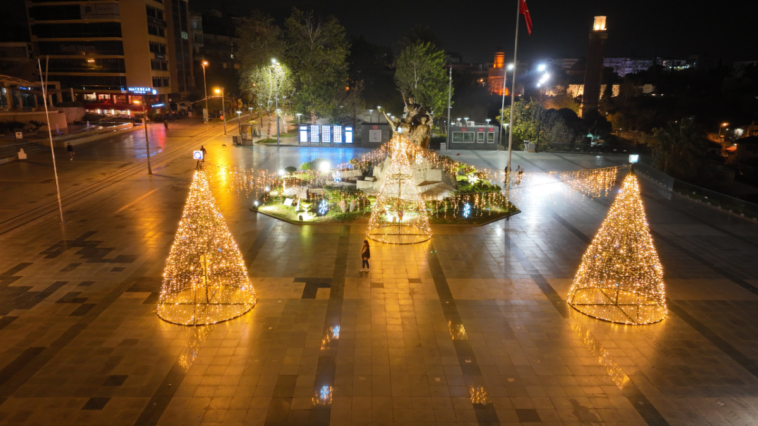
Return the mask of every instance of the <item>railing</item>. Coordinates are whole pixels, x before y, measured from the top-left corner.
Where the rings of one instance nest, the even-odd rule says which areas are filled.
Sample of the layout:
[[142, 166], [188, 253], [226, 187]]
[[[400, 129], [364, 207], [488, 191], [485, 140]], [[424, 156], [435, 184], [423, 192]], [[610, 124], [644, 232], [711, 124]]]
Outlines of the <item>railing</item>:
[[[644, 146], [612, 145], [601, 145], [579, 144], [566, 144], [546, 143], [542, 142], [537, 144], [537, 152], [555, 152], [578, 153], [612, 153], [627, 154], [629, 153], [644, 154], [648, 153], [648, 148]], [[523, 144], [519, 142], [514, 142], [513, 150], [523, 149]]]
[[758, 205], [724, 194], [703, 188], [674, 178], [645, 164], [639, 163], [635, 165], [635, 171], [647, 178], [653, 181], [667, 190], [696, 201], [742, 216], [756, 220], [758, 220]]

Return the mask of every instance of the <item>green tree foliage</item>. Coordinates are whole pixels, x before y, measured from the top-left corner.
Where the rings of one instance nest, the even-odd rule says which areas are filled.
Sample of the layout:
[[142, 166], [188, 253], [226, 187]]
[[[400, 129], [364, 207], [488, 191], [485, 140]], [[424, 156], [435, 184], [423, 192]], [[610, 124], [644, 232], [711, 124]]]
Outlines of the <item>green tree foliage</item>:
[[304, 12], [294, 7], [292, 13], [285, 23], [286, 63], [290, 66], [297, 91], [295, 101], [297, 110], [303, 112], [329, 112], [334, 100], [347, 85], [347, 75], [348, 67], [347, 58], [350, 46], [346, 38], [344, 27], [332, 16], [323, 19], [314, 15], [312, 11]]
[[709, 142], [703, 129], [695, 123], [694, 117], [687, 117], [677, 121], [668, 122], [665, 128], [656, 128], [642, 139], [652, 150], [653, 167], [673, 176], [684, 179], [695, 177], [703, 165], [707, 148]]
[[[514, 106], [513, 133], [513, 143], [516, 148], [525, 140], [543, 145], [548, 143], [557, 144], [563, 144], [575, 142], [576, 134], [566, 126], [565, 121], [556, 110], [547, 110], [536, 100], [516, 102]], [[502, 115], [503, 122], [500, 116], [496, 117], [498, 122], [510, 123], [510, 107], [506, 107]], [[508, 132], [505, 133], [506, 141]]]
[[401, 53], [397, 61], [397, 66], [395, 74], [395, 81], [404, 98], [410, 96], [414, 96], [417, 103], [424, 105], [432, 109], [434, 115], [440, 114], [447, 105], [448, 89], [448, 79], [444, 69], [445, 63], [445, 53], [428, 42], [419, 42], [406, 47]]
[[258, 11], [254, 11], [249, 17], [243, 19], [243, 23], [237, 27], [237, 35], [240, 40], [237, 52], [237, 57], [240, 62], [240, 87], [243, 92], [250, 95], [249, 100], [254, 104], [261, 104], [267, 108], [268, 101], [273, 99], [273, 87], [270, 72], [271, 60], [275, 58], [281, 59], [285, 48], [281, 30], [275, 23], [271, 17]]
[[259, 66], [252, 70], [247, 76], [250, 92], [254, 94], [255, 98], [255, 102], [259, 103], [261, 108], [271, 114], [274, 112], [276, 104], [276, 95], [279, 97], [278, 103], [280, 109], [284, 109], [284, 104], [283, 99], [294, 91], [292, 75], [288, 66], [277, 61], [278, 62]]

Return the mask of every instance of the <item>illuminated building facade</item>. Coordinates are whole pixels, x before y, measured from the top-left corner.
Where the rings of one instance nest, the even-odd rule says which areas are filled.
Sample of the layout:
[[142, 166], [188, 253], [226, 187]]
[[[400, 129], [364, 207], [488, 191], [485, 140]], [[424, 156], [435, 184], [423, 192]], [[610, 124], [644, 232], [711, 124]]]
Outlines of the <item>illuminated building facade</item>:
[[584, 79], [584, 93], [581, 111], [583, 117], [592, 111], [597, 111], [601, 92], [600, 91], [601, 79], [603, 68], [603, 60], [605, 44], [607, 39], [606, 20], [606, 16], [595, 16], [594, 21], [593, 28], [589, 35], [589, 49], [587, 57], [585, 74]]
[[[505, 61], [505, 53], [500, 51], [495, 53], [494, 61], [492, 67], [488, 71], [488, 82], [490, 94], [495, 94], [499, 96], [503, 96], [503, 80], [505, 77], [506, 68]], [[508, 95], [508, 88], [505, 89], [505, 94]]]
[[84, 101], [85, 109], [97, 113], [112, 115], [127, 115], [158, 104], [167, 104], [171, 97], [175, 101], [188, 94], [194, 86], [188, 5], [186, 0], [129, 0], [101, 2], [76, 0], [63, 3], [48, 3], [37, 1], [27, 3], [31, 39], [36, 54], [50, 57], [49, 67], [51, 80], [60, 81], [62, 86], [73, 88], [79, 100]]

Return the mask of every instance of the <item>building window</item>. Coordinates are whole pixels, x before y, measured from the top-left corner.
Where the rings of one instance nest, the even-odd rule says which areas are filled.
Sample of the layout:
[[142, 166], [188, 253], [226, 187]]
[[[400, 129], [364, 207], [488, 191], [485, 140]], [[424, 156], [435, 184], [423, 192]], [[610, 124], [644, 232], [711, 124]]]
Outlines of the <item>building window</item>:
[[128, 100], [126, 99], [128, 98], [127, 95], [113, 95], [113, 103], [116, 104], [127, 104]]
[[154, 70], [161, 70], [165, 71], [168, 70], [168, 65], [167, 61], [163, 60], [153, 59], [151, 61], [151, 69]]
[[161, 37], [165, 37], [165, 27], [160, 26], [152, 24], [148, 24], [148, 33], [151, 35], [159, 36]]
[[77, 23], [55, 24], [35, 24], [31, 26], [32, 30], [32, 34], [40, 38], [78, 38], [101, 37], [122, 37], [120, 22], [100, 22], [98, 23]]
[[149, 44], [149, 49], [151, 53], [165, 54], [167, 50], [167, 45], [163, 43], [153, 42], [155, 41], [150, 41]]
[[95, 102], [97, 99], [97, 95], [94, 93], [84, 93], [83, 96], [84, 101]]
[[186, 31], [182, 31], [181, 34], [182, 39], [187, 40], [188, 40], [188, 33]]
[[85, 59], [63, 58], [51, 58], [49, 61], [49, 70], [55, 72], [102, 72], [125, 73], [125, 66], [124, 59], [118, 58], [93, 58]]
[[153, 76], [155, 77], [152, 77], [153, 84], [151, 85], [154, 87], [168, 87], [170, 86], [168, 77], [159, 77]]
[[98, 102], [103, 103], [110, 103], [111, 101], [111, 95], [109, 94], [99, 94], [98, 97]]
[[29, 17], [35, 20], [41, 21], [50, 20], [77, 20], [81, 19], [80, 5], [45, 6], [38, 6], [29, 8]]
[[161, 9], [159, 9], [149, 5], [146, 5], [147, 11], [147, 16], [153, 18], [161, 20], [164, 20], [164, 11]]

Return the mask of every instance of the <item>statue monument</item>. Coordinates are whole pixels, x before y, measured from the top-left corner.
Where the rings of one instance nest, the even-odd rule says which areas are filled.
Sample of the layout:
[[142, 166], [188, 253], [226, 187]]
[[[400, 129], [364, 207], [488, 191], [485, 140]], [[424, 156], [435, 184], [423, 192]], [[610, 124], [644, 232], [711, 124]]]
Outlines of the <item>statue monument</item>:
[[404, 134], [412, 143], [423, 148], [428, 149], [431, 137], [431, 127], [433, 119], [431, 111], [428, 107], [415, 103], [415, 99], [412, 95], [406, 100], [403, 94], [404, 105], [405, 103], [403, 119], [392, 120], [385, 112], [384, 114], [391, 126], [394, 133]]

